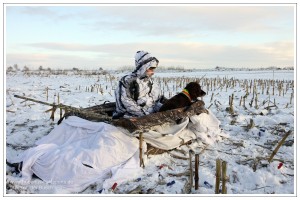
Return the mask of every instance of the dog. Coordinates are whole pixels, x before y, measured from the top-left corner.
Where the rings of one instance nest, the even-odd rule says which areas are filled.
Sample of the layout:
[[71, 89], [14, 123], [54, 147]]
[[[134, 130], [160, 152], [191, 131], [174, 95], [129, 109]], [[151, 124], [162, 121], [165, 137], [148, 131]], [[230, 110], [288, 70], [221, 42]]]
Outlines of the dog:
[[189, 83], [188, 83], [182, 92], [174, 96], [165, 102], [161, 107], [159, 111], [160, 112], [173, 109], [180, 108], [184, 107], [189, 106], [193, 103], [191, 102], [197, 101], [197, 98], [205, 96], [206, 94], [201, 88], [200, 84], [197, 82], [191, 82]]

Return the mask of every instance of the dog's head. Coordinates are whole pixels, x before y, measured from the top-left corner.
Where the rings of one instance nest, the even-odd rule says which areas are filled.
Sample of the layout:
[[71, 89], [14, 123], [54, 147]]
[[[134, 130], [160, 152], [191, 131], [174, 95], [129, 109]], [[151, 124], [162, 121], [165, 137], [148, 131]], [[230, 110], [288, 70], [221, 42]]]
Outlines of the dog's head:
[[201, 88], [200, 84], [197, 82], [192, 82], [188, 83], [186, 87], [185, 86], [186, 91], [187, 89], [191, 97], [191, 99], [195, 101], [195, 99], [196, 101], [198, 97], [202, 97], [206, 95], [206, 94]]

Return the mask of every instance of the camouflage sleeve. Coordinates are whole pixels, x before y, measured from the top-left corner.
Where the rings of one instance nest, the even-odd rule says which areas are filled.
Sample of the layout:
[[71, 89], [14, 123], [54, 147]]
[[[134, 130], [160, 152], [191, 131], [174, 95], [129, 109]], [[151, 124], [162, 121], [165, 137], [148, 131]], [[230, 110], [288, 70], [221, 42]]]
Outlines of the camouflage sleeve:
[[152, 109], [154, 110], [151, 112], [158, 112], [160, 108], [162, 105], [162, 103], [160, 101], [163, 96], [161, 91], [159, 85], [155, 83], [153, 83], [152, 90], [150, 95], [153, 100], [154, 103]]
[[126, 91], [126, 88], [122, 87], [121, 90], [121, 100], [123, 104], [124, 107], [128, 113], [137, 116], [143, 116], [150, 113], [148, 113], [142, 109], [142, 107], [138, 105], [136, 101], [133, 101], [135, 100], [131, 98], [128, 91]]

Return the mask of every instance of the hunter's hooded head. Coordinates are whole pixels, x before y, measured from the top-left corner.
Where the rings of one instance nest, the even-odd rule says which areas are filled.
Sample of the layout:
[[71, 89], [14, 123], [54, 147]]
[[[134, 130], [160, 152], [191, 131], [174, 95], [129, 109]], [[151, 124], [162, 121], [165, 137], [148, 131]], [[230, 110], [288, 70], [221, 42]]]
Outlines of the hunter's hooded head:
[[159, 61], [148, 52], [146, 51], [137, 51], [137, 52], [135, 56], [135, 62], [136, 68], [134, 72], [138, 77], [141, 77], [146, 75], [146, 70], [148, 70], [150, 68], [156, 68], [158, 65]]

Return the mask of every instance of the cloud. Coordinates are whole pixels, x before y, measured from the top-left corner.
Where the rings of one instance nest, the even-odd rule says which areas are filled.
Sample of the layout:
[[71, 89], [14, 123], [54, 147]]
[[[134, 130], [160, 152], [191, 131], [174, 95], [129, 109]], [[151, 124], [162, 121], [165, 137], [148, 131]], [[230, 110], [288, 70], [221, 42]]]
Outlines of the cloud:
[[25, 15], [32, 17], [36, 16], [37, 17], [51, 21], [56, 23], [60, 23], [69, 20], [78, 20], [85, 19], [85, 16], [89, 13], [84, 11], [86, 10], [84, 9], [79, 7], [69, 6], [19, 6], [17, 7], [9, 7], [9, 12], [14, 11], [14, 9], [18, 9], [20, 13], [20, 14]]
[[[17, 34], [16, 43], [12, 42], [14, 34], [8, 34], [11, 39], [7, 43], [7, 61], [12, 64], [19, 63], [27, 64], [71, 67], [75, 65], [88, 66], [92, 67], [98, 65], [109, 67], [116, 67], [133, 64], [134, 53], [138, 50], [148, 50], [160, 60], [160, 64], [165, 66], [178, 65], [189, 67], [242, 66], [246, 67], [255, 66], [293, 66], [294, 62], [294, 16], [294, 6], [206, 6], [197, 4], [188, 6], [160, 6], [78, 6], [60, 6], [56, 7], [30, 6], [20, 7], [23, 13], [32, 17], [32, 24], [41, 18], [53, 20], [55, 24], [46, 24], [53, 28], [57, 27], [56, 21], [62, 22], [59, 30], [54, 30], [56, 34], [52, 34], [46, 26], [40, 28], [47, 31], [39, 36], [36, 32], [29, 32], [25, 35], [34, 36], [29, 39], [22, 38], [22, 34]], [[29, 56], [28, 52], [33, 52]]]
[[293, 24], [294, 8], [285, 6], [210, 6], [196, 5], [194, 6], [126, 6], [104, 7], [100, 6], [95, 8], [99, 16], [95, 23], [91, 23], [90, 26], [94, 30], [101, 30], [103, 26], [110, 29], [122, 31], [137, 32], [140, 34], [151, 35], [186, 34], [191, 32], [220, 31], [227, 31], [256, 32], [270, 30], [286, 29], [281, 25], [288, 23]]
[[21, 13], [27, 15], [37, 15], [41, 17], [52, 17], [57, 15], [57, 12], [56, 12], [52, 10], [48, 7], [40, 6], [21, 6], [16, 8], [22, 8]]
[[7, 59], [8, 63], [16, 62], [31, 63], [35, 65], [61, 66], [68, 67], [75, 65], [79, 65], [91, 67], [100, 65], [104, 67], [120, 67], [134, 64], [134, 55], [137, 50], [147, 50], [160, 60], [160, 65], [165, 66], [184, 66], [190, 68], [209, 68], [217, 66], [238, 67], [252, 67], [285, 66], [293, 66], [294, 62], [294, 57], [293, 42], [285, 41], [269, 43], [258, 45], [239, 45], [235, 46], [200, 43], [174, 43], [170, 42], [148, 43], [129, 43], [115, 44], [93, 45], [58, 43], [37, 43], [28, 45], [31, 47], [37, 47], [52, 51], [50, 55], [36, 53], [30, 56], [23, 54], [8, 54]]
[[[45, 19], [51, 20], [57, 23], [71, 19], [88, 28], [93, 31], [97, 30], [99, 31], [112, 30], [124, 32], [134, 32], [139, 35], [154, 35], [158, 36], [165, 35], [183, 35], [193, 33], [204, 33], [208, 31], [223, 31], [256, 32], [271, 30], [286, 30], [286, 24], [293, 24], [294, 6], [254, 6], [250, 5], [224, 6], [220, 5], [214, 6], [210, 6], [198, 4], [177, 6], [174, 4], [152, 6], [154, 5], [123, 6], [119, 5], [113, 6], [96, 5], [94, 6], [19, 6], [15, 9], [21, 9], [22, 14], [41, 17]], [[11, 12], [15, 7], [10, 7]]]

